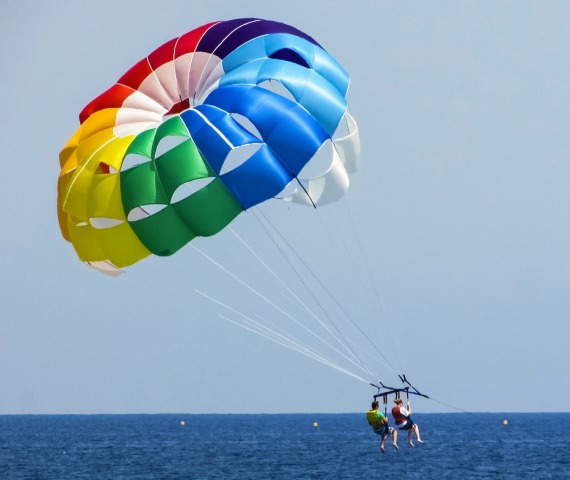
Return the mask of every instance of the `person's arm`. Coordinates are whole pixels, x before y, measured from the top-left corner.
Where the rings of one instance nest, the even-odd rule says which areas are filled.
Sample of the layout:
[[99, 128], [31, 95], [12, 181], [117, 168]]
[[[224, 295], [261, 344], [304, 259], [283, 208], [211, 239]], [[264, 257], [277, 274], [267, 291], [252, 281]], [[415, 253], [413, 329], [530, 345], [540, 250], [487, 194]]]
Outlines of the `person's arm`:
[[410, 402], [408, 400], [407, 405], [407, 409], [408, 415], [411, 415], [412, 413]]

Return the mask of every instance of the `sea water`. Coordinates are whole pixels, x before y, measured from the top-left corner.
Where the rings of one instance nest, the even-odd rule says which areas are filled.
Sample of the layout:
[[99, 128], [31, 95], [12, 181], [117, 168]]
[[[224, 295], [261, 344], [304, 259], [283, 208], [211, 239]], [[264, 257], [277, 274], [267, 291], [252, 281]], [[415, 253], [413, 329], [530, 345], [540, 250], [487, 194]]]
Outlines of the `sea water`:
[[76, 480], [81, 479], [236, 479], [249, 480], [286, 479], [374, 479], [378, 478], [437, 479], [570, 479], [570, 414], [413, 414], [424, 441], [424, 445], [408, 446], [405, 433], [399, 436], [400, 451], [393, 449], [390, 438], [386, 443], [386, 454], [379, 453], [379, 437], [369, 428], [364, 414], [324, 414], [194, 415], [184, 414], [142, 415], [0, 415], [0, 480], [38, 479]]

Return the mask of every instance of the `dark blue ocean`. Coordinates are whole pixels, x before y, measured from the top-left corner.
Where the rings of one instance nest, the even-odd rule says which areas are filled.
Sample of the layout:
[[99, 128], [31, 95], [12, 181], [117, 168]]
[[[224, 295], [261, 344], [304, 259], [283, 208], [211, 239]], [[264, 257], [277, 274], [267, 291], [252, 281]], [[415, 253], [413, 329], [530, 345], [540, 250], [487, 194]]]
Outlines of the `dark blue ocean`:
[[402, 435], [398, 452], [388, 441], [385, 455], [378, 450], [379, 439], [370, 429], [363, 414], [358, 414], [158, 415], [0, 415], [0, 480], [155, 479], [359, 479], [394, 478], [417, 479], [570, 479], [570, 414], [414, 414], [425, 444], [410, 448]]

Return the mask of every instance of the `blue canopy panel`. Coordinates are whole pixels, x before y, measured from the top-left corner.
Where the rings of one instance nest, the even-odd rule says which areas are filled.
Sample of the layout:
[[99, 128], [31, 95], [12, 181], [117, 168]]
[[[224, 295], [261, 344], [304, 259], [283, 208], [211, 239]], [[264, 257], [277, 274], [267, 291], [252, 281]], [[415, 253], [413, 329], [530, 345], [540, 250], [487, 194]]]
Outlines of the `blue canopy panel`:
[[345, 96], [349, 83], [349, 76], [335, 59], [318, 46], [298, 37], [284, 34], [276, 34], [254, 39], [238, 48], [224, 59], [222, 65], [226, 74], [220, 79], [219, 86], [243, 84], [257, 85], [267, 80], [275, 80], [283, 84], [299, 104], [314, 116], [328, 134], [332, 136], [347, 108]]
[[238, 125], [236, 121], [232, 119], [229, 113], [210, 105], [201, 105], [182, 113], [181, 117], [200, 152], [215, 173], [220, 176], [223, 164], [232, 148], [248, 144], [260, 143], [259, 139]]
[[[180, 114], [201, 153], [212, 169], [245, 210], [279, 194], [291, 180], [295, 178], [329, 137], [320, 125], [305, 109], [293, 102], [265, 89], [249, 85], [219, 87], [209, 95], [203, 104]], [[224, 164], [233, 149], [248, 144], [260, 144], [259, 148], [245, 161], [226, 173], [222, 173]], [[247, 118], [257, 130], [254, 135], [232, 118], [230, 114], [238, 114]]]
[[[274, 33], [268, 35], [260, 36], [238, 46], [225, 57], [218, 55], [222, 60], [223, 71], [227, 73], [245, 64], [255, 60], [272, 58], [277, 59], [287, 59], [296, 63], [301, 66], [314, 70], [332, 85], [344, 96], [348, 89], [350, 79], [348, 74], [336, 59], [318, 45], [296, 35], [283, 33]], [[288, 58], [287, 51], [294, 52]]]

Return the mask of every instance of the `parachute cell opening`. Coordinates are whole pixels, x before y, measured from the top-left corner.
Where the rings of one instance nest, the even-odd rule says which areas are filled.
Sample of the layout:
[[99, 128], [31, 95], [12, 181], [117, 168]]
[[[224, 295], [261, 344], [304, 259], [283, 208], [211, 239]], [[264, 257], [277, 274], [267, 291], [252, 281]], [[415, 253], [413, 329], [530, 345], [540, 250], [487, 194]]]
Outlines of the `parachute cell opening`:
[[283, 60], [294, 63], [301, 66], [305, 68], [310, 68], [309, 64], [306, 61], [301, 55], [295, 51], [291, 49], [285, 48], [276, 51], [269, 56], [269, 58]]

